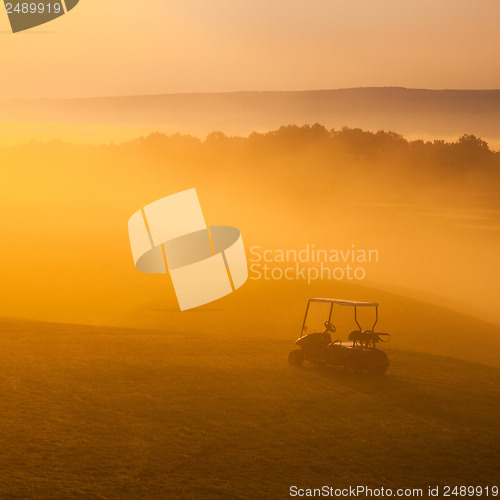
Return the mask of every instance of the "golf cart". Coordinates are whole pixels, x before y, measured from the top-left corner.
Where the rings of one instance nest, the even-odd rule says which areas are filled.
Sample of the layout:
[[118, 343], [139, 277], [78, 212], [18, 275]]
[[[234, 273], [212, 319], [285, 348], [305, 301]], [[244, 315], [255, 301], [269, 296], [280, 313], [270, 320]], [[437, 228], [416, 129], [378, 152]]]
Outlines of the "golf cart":
[[[375, 327], [378, 321], [378, 303], [324, 298], [311, 298], [308, 302], [302, 328], [301, 337], [294, 343], [301, 348], [290, 351], [289, 360], [290, 365], [300, 366], [306, 360], [316, 363], [323, 364], [342, 365], [346, 373], [351, 374], [359, 373], [365, 370], [372, 375], [383, 375], [390, 364], [386, 352], [377, 348], [377, 342], [386, 342], [390, 340], [390, 333], [375, 332]], [[358, 328], [350, 332], [347, 343], [338, 338], [332, 341], [332, 334], [336, 334], [336, 328], [332, 322], [334, 306], [345, 306], [354, 308], [354, 320]], [[307, 329], [306, 324], [310, 306], [315, 303], [325, 303], [330, 304], [328, 320], [324, 322], [325, 331], [306, 334]], [[369, 307], [375, 309], [375, 320], [370, 330], [363, 330], [358, 320], [357, 312], [359, 307]]]

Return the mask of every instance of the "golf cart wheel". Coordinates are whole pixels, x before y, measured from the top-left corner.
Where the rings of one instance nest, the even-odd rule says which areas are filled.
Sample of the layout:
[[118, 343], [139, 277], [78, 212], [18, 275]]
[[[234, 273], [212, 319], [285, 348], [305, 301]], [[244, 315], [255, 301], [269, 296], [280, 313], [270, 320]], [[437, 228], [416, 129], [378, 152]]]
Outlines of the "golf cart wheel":
[[345, 360], [343, 364], [344, 368], [344, 372], [348, 375], [352, 375], [359, 374], [361, 371], [361, 367], [357, 360], [350, 358], [349, 358]]
[[303, 350], [297, 349], [292, 351], [291, 351], [289, 355], [289, 363], [294, 366], [301, 366], [304, 360], [304, 355], [302, 351]]

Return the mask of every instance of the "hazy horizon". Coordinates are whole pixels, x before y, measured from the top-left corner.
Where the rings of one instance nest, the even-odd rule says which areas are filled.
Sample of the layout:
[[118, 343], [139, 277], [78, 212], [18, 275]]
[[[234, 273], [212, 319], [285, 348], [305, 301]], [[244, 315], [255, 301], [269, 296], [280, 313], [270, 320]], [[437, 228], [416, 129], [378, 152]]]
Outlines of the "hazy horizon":
[[271, 3], [260, 0], [250, 3], [215, 0], [209, 4], [201, 0], [187, 0], [165, 3], [160, 1], [150, 2], [147, 8], [114, 0], [103, 3], [96, 0], [86, 0], [66, 15], [38, 28], [15, 34], [10, 33], [7, 15], [0, 16], [0, 32], [4, 50], [2, 56], [3, 71], [10, 76], [0, 81], [0, 93], [7, 99], [20, 98], [83, 97], [191, 92], [223, 92], [235, 90], [287, 90], [400, 86], [411, 88], [472, 88], [491, 89], [500, 87], [500, 68], [492, 66], [500, 40], [496, 21], [500, 13], [500, 4], [492, 0], [483, 1], [480, 8], [466, 0], [433, 2], [427, 1], [412, 5], [394, 0], [347, 2], [336, 0], [279, 0]]
[[255, 131], [261, 132], [274, 130], [284, 125], [299, 125], [319, 123], [329, 128], [340, 129], [344, 126], [366, 130], [392, 130], [411, 140], [442, 140], [453, 142], [464, 134], [473, 134], [487, 141], [494, 150], [500, 149], [500, 90], [445, 90], [411, 89], [393, 86], [301, 91], [255, 91], [163, 94], [78, 98], [15, 100], [0, 101], [0, 146], [26, 143], [32, 140], [47, 141], [58, 139], [80, 144], [120, 143], [155, 132], [170, 134], [180, 133], [202, 138], [217, 130], [231, 136], [247, 136]]
[[36, 97], [21, 97], [1, 98], [0, 102], [33, 101], [62, 101], [83, 100], [146, 97], [154, 97], [182, 95], [217, 94], [215, 95], [226, 94], [263, 93], [289, 93], [314, 92], [356, 90], [375, 89], [396, 89], [422, 91], [446, 91], [469, 92], [483, 91], [488, 92], [500, 91], [500, 82], [498, 87], [471, 87], [467, 88], [463, 87], [415, 87], [404, 85], [355, 85], [346, 87], [302, 88], [294, 88], [288, 89], [278, 88], [274, 89], [270, 88], [249, 89], [245, 88], [238, 88], [222, 90], [211, 90], [161, 91], [161, 90], [149, 93], [144, 92], [117, 94], [77, 95], [72, 95], [61, 97], [50, 97], [46, 96]]

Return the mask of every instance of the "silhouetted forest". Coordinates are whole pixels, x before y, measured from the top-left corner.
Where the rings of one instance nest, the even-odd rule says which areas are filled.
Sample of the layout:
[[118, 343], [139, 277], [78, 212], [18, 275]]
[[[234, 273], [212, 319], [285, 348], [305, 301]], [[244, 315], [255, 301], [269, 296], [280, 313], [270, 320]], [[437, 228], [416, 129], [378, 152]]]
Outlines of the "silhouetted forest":
[[346, 158], [366, 161], [383, 162], [394, 165], [437, 166], [465, 169], [474, 168], [500, 168], [500, 152], [492, 151], [484, 140], [471, 134], [464, 134], [455, 142], [446, 142], [442, 140], [426, 141], [420, 140], [408, 141], [403, 136], [391, 131], [370, 132], [356, 128], [328, 129], [318, 123], [312, 126], [306, 125], [300, 127], [295, 125], [283, 126], [277, 130], [265, 133], [253, 132], [249, 137], [229, 137], [221, 132], [211, 132], [204, 141], [197, 138], [177, 134], [168, 136], [159, 132], [123, 144], [124, 149], [141, 148], [148, 150], [162, 150], [166, 153], [177, 155], [189, 152], [192, 158], [201, 155], [231, 154], [264, 156], [268, 154], [293, 155], [311, 155], [334, 159]]
[[[200, 93], [126, 96], [101, 98], [4, 101], [0, 103], [0, 124], [4, 124], [3, 131], [15, 141], [2, 144], [17, 144], [23, 129], [37, 138], [60, 137], [80, 143], [84, 136], [94, 145], [111, 140], [122, 141], [155, 130], [170, 134], [180, 131], [205, 138], [212, 130], [222, 130], [229, 135], [248, 136], [252, 131], [275, 130], [284, 124], [320, 124], [338, 129], [346, 125], [367, 130], [393, 130], [413, 139], [417, 138], [454, 140], [464, 133], [473, 133], [487, 140], [493, 149], [500, 149], [500, 138], [498, 125], [500, 118], [500, 90], [438, 90], [380, 87], [309, 91]], [[15, 130], [10, 124], [22, 125], [22, 130]]]
[[319, 124], [309, 126], [283, 126], [277, 130], [263, 133], [254, 132], [247, 137], [229, 137], [221, 132], [212, 132], [203, 140], [190, 136], [155, 133], [118, 146], [128, 162], [132, 157], [142, 157], [156, 163], [160, 162], [166, 168], [173, 164], [185, 167], [196, 165], [217, 175], [229, 175], [233, 172], [264, 176], [279, 189], [281, 184], [321, 185], [336, 188], [336, 195], [342, 197], [342, 188], [348, 191], [357, 190], [364, 196], [373, 196], [372, 188], [388, 190], [385, 194], [395, 201], [417, 191], [439, 198], [444, 191], [458, 193], [469, 199], [496, 196], [500, 180], [500, 152], [492, 151], [484, 140], [470, 134], [462, 135], [456, 142], [409, 140], [394, 132], [386, 131], [373, 132], [344, 127], [340, 130], [328, 129]]
[[224, 183], [252, 183], [256, 189], [265, 182], [267, 187], [281, 193], [329, 196], [340, 200], [356, 198], [375, 201], [381, 197], [390, 202], [402, 202], [424, 196], [427, 200], [463, 203], [496, 202], [500, 183], [500, 152], [492, 151], [484, 140], [469, 134], [462, 135], [456, 142], [409, 140], [394, 132], [386, 131], [373, 132], [344, 127], [340, 130], [328, 129], [319, 124], [301, 126], [289, 125], [270, 132], [254, 132], [247, 137], [230, 137], [221, 132], [212, 132], [203, 140], [189, 135], [156, 133], [117, 145], [84, 146], [55, 141], [0, 149], [0, 160], [4, 167], [15, 166], [27, 169], [26, 176], [40, 168], [50, 170], [52, 174], [70, 180], [72, 175], [92, 175], [105, 173], [133, 178], [144, 173], [162, 183], [166, 179], [198, 184], [220, 180]]

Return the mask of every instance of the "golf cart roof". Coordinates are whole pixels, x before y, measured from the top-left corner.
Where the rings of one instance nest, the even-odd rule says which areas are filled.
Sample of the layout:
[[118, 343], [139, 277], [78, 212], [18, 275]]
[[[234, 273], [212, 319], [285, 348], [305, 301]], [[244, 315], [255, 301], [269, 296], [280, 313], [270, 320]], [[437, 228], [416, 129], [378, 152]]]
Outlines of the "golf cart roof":
[[321, 302], [326, 303], [337, 304], [342, 306], [346, 306], [377, 307], [380, 305], [375, 302], [367, 302], [348, 300], [339, 299], [323, 298], [310, 298], [308, 302]]

